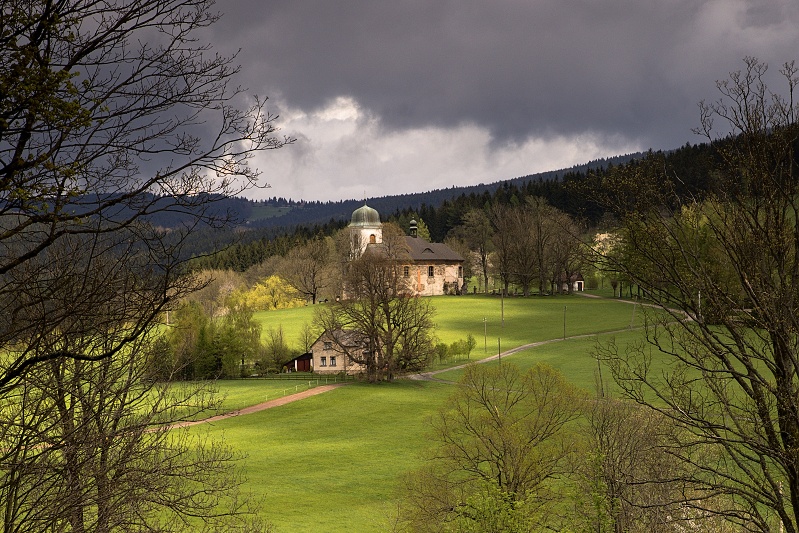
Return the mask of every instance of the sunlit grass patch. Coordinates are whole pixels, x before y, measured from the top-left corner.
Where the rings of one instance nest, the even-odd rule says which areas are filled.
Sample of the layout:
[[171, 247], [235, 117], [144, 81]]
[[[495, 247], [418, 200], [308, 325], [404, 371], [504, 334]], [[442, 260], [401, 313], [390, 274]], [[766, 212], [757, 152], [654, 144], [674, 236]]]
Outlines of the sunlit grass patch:
[[382, 385], [352, 384], [334, 391], [280, 407], [215, 423], [213, 431], [224, 431], [225, 440], [248, 455], [243, 465], [248, 477], [248, 485], [256, 494], [265, 496], [266, 508], [263, 515], [277, 526], [280, 532], [306, 531], [349, 532], [385, 531], [392, 511], [401, 474], [420, 465], [419, 453], [426, 445], [430, 417], [451, 391], [451, 387], [432, 383], [405, 381]]

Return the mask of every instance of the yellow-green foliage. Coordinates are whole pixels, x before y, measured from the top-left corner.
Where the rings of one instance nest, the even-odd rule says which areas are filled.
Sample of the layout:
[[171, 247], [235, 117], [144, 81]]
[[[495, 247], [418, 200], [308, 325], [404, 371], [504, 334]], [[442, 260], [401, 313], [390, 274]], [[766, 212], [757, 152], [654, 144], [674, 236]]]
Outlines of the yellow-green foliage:
[[239, 291], [232, 296], [235, 299], [243, 300], [247, 306], [256, 311], [283, 309], [302, 306], [305, 302], [291, 285], [277, 275], [273, 275], [257, 283], [250, 290]]

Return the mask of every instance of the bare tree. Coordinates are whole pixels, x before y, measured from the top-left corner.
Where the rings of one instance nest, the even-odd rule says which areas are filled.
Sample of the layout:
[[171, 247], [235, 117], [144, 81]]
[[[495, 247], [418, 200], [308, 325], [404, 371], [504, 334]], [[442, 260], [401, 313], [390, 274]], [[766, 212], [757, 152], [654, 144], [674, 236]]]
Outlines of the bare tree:
[[568, 216], [548, 204], [543, 198], [529, 197], [523, 206], [492, 206], [490, 220], [494, 231], [493, 240], [498, 266], [506, 291], [510, 280], [520, 284], [524, 295], [529, 295], [531, 285], [538, 279], [539, 294], [544, 294], [555, 267], [557, 246], [564, 243], [563, 232], [567, 230], [565, 223]]
[[497, 204], [491, 206], [488, 216], [493, 230], [492, 243], [495, 251], [494, 256], [496, 260], [495, 268], [499, 271], [504, 293], [507, 295], [513, 269], [513, 255], [516, 224], [514, 225], [511, 215], [512, 209], [508, 206]]
[[298, 335], [297, 340], [303, 353], [308, 353], [310, 350], [314, 342], [319, 336], [318, 332], [314, 328], [311, 323], [306, 321], [303, 324]]
[[[275, 137], [273, 121], [259, 98], [246, 110], [233, 105], [240, 92], [229, 84], [237, 69], [230, 58], [212, 54], [210, 47], [198, 42], [197, 34], [218, 19], [210, 0], [129, 0], [108, 4], [86, 0], [25, 2], [13, 0], [3, 3], [0, 48], [0, 120], [0, 311], [5, 318], [0, 334], [0, 347], [14, 354], [0, 375], [0, 388], [7, 391], [29, 367], [44, 359], [68, 355], [21, 349], [21, 341], [36, 345], [36, 336], [58, 328], [61, 321], [69, 321], [79, 302], [81, 316], [103, 306], [104, 292], [92, 303], [89, 292], [67, 305], [43, 295], [37, 303], [17, 298], [22, 269], [29, 274], [35, 269], [29, 265], [51, 247], [79, 242], [82, 247], [81, 275], [98, 281], [95, 266], [109, 252], [127, 249], [125, 261], [139, 264], [135, 310], [125, 320], [131, 334], [117, 338], [121, 343], [69, 356], [97, 359], [116, 354], [190, 286], [179, 280], [181, 230], [167, 235], [147, 221], [156, 213], [182, 214], [186, 230], [201, 221], [215, 226], [230, 216], [213, 208], [213, 199], [254, 185], [258, 172], [246, 164], [254, 151], [282, 146], [286, 140]], [[58, 293], [58, 281], [41, 268], [36, 274], [40, 285], [48, 283]]]
[[[152, 335], [145, 335], [128, 344], [120, 357], [89, 361], [65, 357], [48, 359], [28, 369], [24, 384], [0, 399], [0, 500], [0, 518], [4, 531], [192, 531], [200, 520], [209, 531], [218, 526], [243, 531], [262, 529], [253, 520], [251, 502], [240, 490], [242, 480], [235, 467], [236, 454], [220, 443], [200, 438], [174, 423], [194, 419], [216, 405], [212, 391], [198, 383], [156, 382], [150, 379], [152, 365], [158, 365], [161, 354], [153, 350]], [[48, 339], [54, 344], [49, 350], [75, 349], [63, 345], [87, 342], [86, 337], [59, 336]], [[106, 339], [94, 338], [93, 343], [103, 343]]]
[[[406, 505], [400, 514], [412, 531], [438, 531], [443, 524], [462, 518], [474, 524], [484, 519], [483, 506], [476, 504], [489, 498], [508, 511], [521, 510], [521, 515], [535, 519], [539, 526], [546, 523], [559, 477], [569, 473], [569, 460], [575, 440], [569, 437], [569, 427], [582, 410], [582, 395], [551, 367], [539, 364], [523, 374], [514, 364], [504, 363], [500, 365], [475, 365], [467, 367], [456, 391], [433, 421], [435, 449], [431, 453], [429, 465], [408, 478], [405, 491]], [[506, 516], [518, 525], [520, 516]], [[507, 529], [511, 531], [529, 531], [530, 523], [526, 529]]]
[[[55, 531], [176, 530], [203, 516], [212, 530], [215, 515], [239, 512], [218, 506], [225, 494], [232, 455], [218, 447], [187, 442], [182, 434], [159, 427], [175, 419], [176, 409], [189, 403], [154, 385], [150, 357], [149, 343], [165, 311], [204, 282], [185, 273], [184, 238], [200, 224], [219, 226], [231, 218], [214, 200], [256, 185], [258, 171], [247, 164], [254, 151], [281, 147], [288, 140], [275, 137], [274, 118], [266, 112], [262, 98], [240, 108], [244, 95], [232, 85], [238, 67], [197, 39], [218, 17], [211, 0], [31, 1], [4, 1], [0, 18], [0, 227], [0, 433], [0, 483], [5, 531]], [[168, 213], [181, 221], [167, 231], [154, 217]]]
[[[471, 251], [477, 255], [480, 273], [483, 283], [483, 288], [484, 292], [488, 292], [489, 262], [489, 256], [494, 247], [492, 242], [493, 232], [490, 220], [483, 209], [472, 209], [464, 215], [463, 223], [451, 232], [452, 236], [463, 240]], [[466, 257], [470, 254], [461, 254]]]
[[[784, 95], [772, 93], [765, 84], [766, 65], [747, 57], [745, 69], [718, 83], [720, 101], [702, 105], [700, 132], [713, 142], [719, 162], [712, 189], [704, 198], [683, 199], [673, 195], [667, 185], [673, 181], [656, 159], [616, 173], [609, 182], [615, 198], [630, 200], [616, 209], [624, 224], [624, 260], [614, 265], [661, 306], [661, 314], [653, 315], [646, 333], [650, 345], [606, 346], [603, 355], [612, 365], [616, 379], [629, 397], [658, 411], [682, 429], [671, 453], [690, 468], [685, 480], [701, 498], [687, 500], [686, 505], [729, 518], [744, 530], [796, 532], [799, 525], [799, 364], [797, 286], [799, 275], [799, 182], [796, 178], [798, 129], [795, 96], [797, 69], [791, 62], [781, 70], [787, 84]], [[704, 503], [717, 495], [728, 496], [723, 508], [710, 508]], [[668, 360], [668, 366], [655, 369], [652, 347]], [[722, 139], [716, 139], [714, 119], [723, 123]], [[635, 195], [629, 186], [635, 178]]]
[[[345, 280], [345, 297], [318, 312], [315, 320], [319, 329], [330, 332], [345, 330], [347, 335], [332, 335], [338, 350], [352, 361], [365, 367], [369, 381], [393, 380], [397, 372], [421, 369], [429, 362], [433, 348], [432, 334], [433, 328], [432, 316], [433, 310], [428, 299], [414, 297], [408, 285], [410, 279], [403, 276], [403, 265], [409, 261], [409, 254], [402, 229], [387, 223], [383, 227], [383, 242], [369, 248], [362, 256], [348, 264]], [[359, 342], [352, 342], [353, 335], [359, 338]]]
[[534, 271], [538, 277], [539, 285], [539, 294], [544, 294], [548, 279], [555, 268], [555, 248], [564, 229], [563, 220], [567, 216], [547, 203], [545, 199], [537, 197], [527, 197], [525, 208], [529, 211], [527, 231], [531, 234], [531, 244], [535, 265]]
[[287, 280], [299, 293], [311, 299], [311, 304], [316, 304], [319, 293], [330, 285], [332, 281], [334, 267], [331, 263], [331, 246], [325, 239], [316, 238], [303, 245], [296, 246], [290, 250], [286, 257], [280, 264], [279, 273], [283, 279]]
[[523, 296], [528, 296], [530, 292], [530, 286], [539, 277], [545, 258], [544, 254], [546, 241], [550, 236], [541, 232], [543, 214], [527, 205], [510, 208], [507, 213], [510, 235], [510, 277], [522, 287]]
[[265, 343], [264, 352], [265, 358], [262, 364], [263, 369], [267, 371], [271, 370], [279, 373], [284, 365], [291, 358], [290, 351], [285, 336], [282, 324], [279, 324], [277, 328], [271, 327], [267, 330], [267, 339]]
[[685, 512], [684, 500], [691, 497], [690, 489], [682, 482], [687, 465], [674, 460], [669, 452], [676, 429], [672, 421], [658, 413], [629, 401], [606, 398], [597, 398], [587, 404], [581, 432], [581, 446], [572, 478], [575, 488], [575, 509], [568, 513], [567, 522], [577, 530], [622, 533], [655, 533], [676, 532], [691, 528], [707, 531], [719, 531], [716, 519], [703, 514]]
[[581, 228], [567, 213], [554, 209], [550, 219], [554, 227], [553, 238], [550, 244], [551, 269], [552, 273], [552, 283], [557, 286], [558, 293], [562, 291], [562, 284], [565, 280], [568, 294], [572, 294], [573, 288], [572, 279], [587, 265], [591, 250], [580, 240]]

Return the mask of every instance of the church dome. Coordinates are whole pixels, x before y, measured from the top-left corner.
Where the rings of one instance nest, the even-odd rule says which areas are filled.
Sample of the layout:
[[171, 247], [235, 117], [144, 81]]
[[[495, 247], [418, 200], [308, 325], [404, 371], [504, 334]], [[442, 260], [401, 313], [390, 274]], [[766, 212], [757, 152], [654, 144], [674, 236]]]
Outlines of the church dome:
[[355, 210], [352, 215], [350, 226], [379, 226], [381, 225], [379, 213], [374, 209], [364, 204], [363, 206]]

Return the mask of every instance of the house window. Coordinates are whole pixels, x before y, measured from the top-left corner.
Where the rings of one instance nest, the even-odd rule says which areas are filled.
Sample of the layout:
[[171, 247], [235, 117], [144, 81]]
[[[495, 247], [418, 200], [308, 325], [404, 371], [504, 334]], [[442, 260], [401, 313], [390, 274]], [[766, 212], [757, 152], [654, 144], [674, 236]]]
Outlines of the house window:
[[331, 350], [332, 348], [332, 342], [324, 342], [324, 350]]
[[463, 277], [463, 268], [464, 267], [460, 266], [458, 268], [458, 277], [461, 278]]
[[434, 267], [432, 266], [428, 266], [428, 277], [434, 277]]
[[326, 367], [327, 365], [327, 359], [324, 355], [323, 357], [322, 355], [320, 363], [320, 367]]
[[335, 367], [336, 365], [336, 356], [331, 356], [330, 359], [330, 365], [331, 367]]
[[403, 269], [403, 276], [406, 278], [410, 277], [409, 276], [409, 266], [404, 266]]

